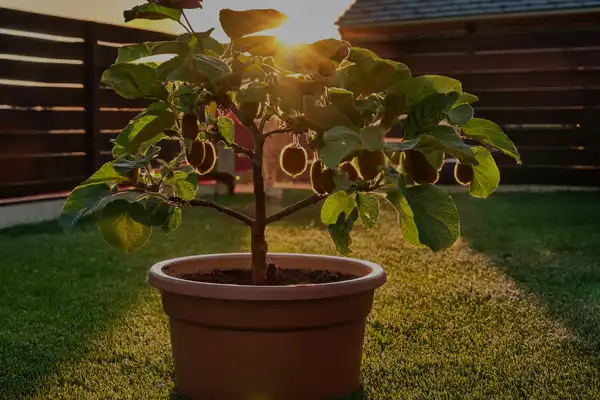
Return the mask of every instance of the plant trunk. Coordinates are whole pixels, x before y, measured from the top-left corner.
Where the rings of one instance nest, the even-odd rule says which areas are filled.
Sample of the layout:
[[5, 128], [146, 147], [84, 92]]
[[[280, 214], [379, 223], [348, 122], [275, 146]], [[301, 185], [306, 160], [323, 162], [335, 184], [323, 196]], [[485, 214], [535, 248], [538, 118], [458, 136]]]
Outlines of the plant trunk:
[[266, 224], [266, 197], [264, 185], [263, 170], [263, 157], [264, 137], [255, 136], [255, 154], [252, 160], [253, 180], [255, 203], [255, 221], [251, 229], [251, 249], [252, 259], [253, 285], [265, 285], [267, 282], [267, 255], [268, 247], [265, 236]]

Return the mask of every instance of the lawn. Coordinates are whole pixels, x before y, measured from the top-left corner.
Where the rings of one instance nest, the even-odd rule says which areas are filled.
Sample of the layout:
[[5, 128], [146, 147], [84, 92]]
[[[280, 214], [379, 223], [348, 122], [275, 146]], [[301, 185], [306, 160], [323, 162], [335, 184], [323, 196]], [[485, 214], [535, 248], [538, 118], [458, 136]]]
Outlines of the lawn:
[[[359, 228], [354, 235], [354, 256], [379, 262], [387, 270], [390, 282], [377, 292], [376, 303], [368, 324], [363, 371], [365, 391], [369, 399], [517, 399], [600, 398], [600, 194], [592, 193], [506, 194], [497, 194], [485, 202], [457, 194], [456, 198], [463, 220], [463, 237], [453, 248], [436, 254], [406, 245], [394, 223], [392, 211], [384, 211], [385, 223], [368, 232]], [[231, 252], [247, 249], [249, 238], [245, 227], [209, 209], [188, 210], [180, 229], [168, 237], [155, 233], [150, 246], [129, 257], [105, 246], [91, 223], [64, 234], [54, 222], [0, 231], [0, 388], [0, 399], [170, 399], [174, 388], [167, 322], [161, 310], [159, 296], [144, 283], [149, 265], [164, 258], [202, 253]], [[318, 220], [317, 207], [272, 226], [267, 233], [272, 251], [334, 254], [333, 247]], [[223, 200], [236, 207], [248, 207], [251, 199], [245, 195]]]

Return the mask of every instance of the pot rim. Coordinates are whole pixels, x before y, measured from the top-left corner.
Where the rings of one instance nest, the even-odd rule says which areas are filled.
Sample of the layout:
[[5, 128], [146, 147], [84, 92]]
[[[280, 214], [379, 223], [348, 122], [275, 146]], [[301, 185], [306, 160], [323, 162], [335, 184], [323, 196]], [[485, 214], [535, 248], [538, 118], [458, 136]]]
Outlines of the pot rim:
[[168, 275], [162, 270], [167, 266], [178, 262], [195, 261], [205, 262], [222, 258], [235, 259], [247, 259], [251, 258], [251, 253], [224, 253], [218, 254], [199, 255], [170, 259], [154, 264], [149, 271], [148, 284], [160, 290], [195, 297], [230, 300], [305, 300], [345, 296], [373, 290], [384, 284], [386, 280], [385, 272], [381, 266], [373, 262], [352, 258], [311, 254], [283, 253], [268, 253], [271, 258], [293, 258], [329, 260], [336, 263], [358, 264], [371, 270], [368, 274], [351, 280], [329, 283], [315, 284], [259, 286], [211, 283], [190, 281]]

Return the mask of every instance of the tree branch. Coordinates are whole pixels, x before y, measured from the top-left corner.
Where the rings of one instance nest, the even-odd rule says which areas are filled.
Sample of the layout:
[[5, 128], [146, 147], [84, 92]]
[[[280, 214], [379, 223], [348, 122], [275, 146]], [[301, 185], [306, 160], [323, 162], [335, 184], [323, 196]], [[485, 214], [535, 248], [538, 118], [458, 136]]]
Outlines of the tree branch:
[[277, 221], [292, 214], [293, 213], [302, 209], [310, 205], [313, 205], [329, 196], [325, 194], [317, 194], [317, 193], [288, 207], [278, 212], [267, 217], [267, 224]]
[[253, 136], [257, 136], [261, 133], [256, 125], [253, 120], [251, 120], [241, 119], [242, 115], [235, 105], [234, 105], [232, 101], [228, 106], [231, 112], [235, 114], [238, 118], [246, 127], [250, 129], [253, 135]]
[[289, 127], [287, 128], [280, 128], [266, 132], [262, 134], [265, 138], [270, 136], [274, 134], [283, 133], [293, 132], [293, 128]]
[[216, 210], [228, 215], [244, 223], [249, 226], [253, 226], [254, 220], [247, 216], [241, 213], [221, 205], [215, 203], [210, 201], [199, 199], [193, 199], [188, 204], [192, 206], [199, 206], [216, 209]]
[[239, 154], [243, 154], [251, 158], [254, 156], [254, 151], [251, 150], [236, 143], [233, 143], [229, 145], [233, 149], [234, 153]]

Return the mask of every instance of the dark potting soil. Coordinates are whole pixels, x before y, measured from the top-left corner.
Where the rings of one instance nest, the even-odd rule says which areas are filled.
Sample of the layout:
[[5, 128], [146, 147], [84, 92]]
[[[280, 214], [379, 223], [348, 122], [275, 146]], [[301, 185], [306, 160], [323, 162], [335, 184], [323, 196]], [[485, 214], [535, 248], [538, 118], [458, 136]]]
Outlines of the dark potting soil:
[[[340, 282], [354, 279], [358, 277], [350, 274], [329, 271], [325, 270], [306, 270], [283, 268], [269, 271], [269, 285], [276, 285], [280, 286], [304, 284], [318, 284]], [[190, 281], [201, 282], [225, 284], [248, 285], [252, 285], [252, 271], [246, 269], [220, 270], [216, 269], [209, 273], [195, 273], [178, 275], [172, 271], [167, 267], [164, 271], [166, 274]]]

